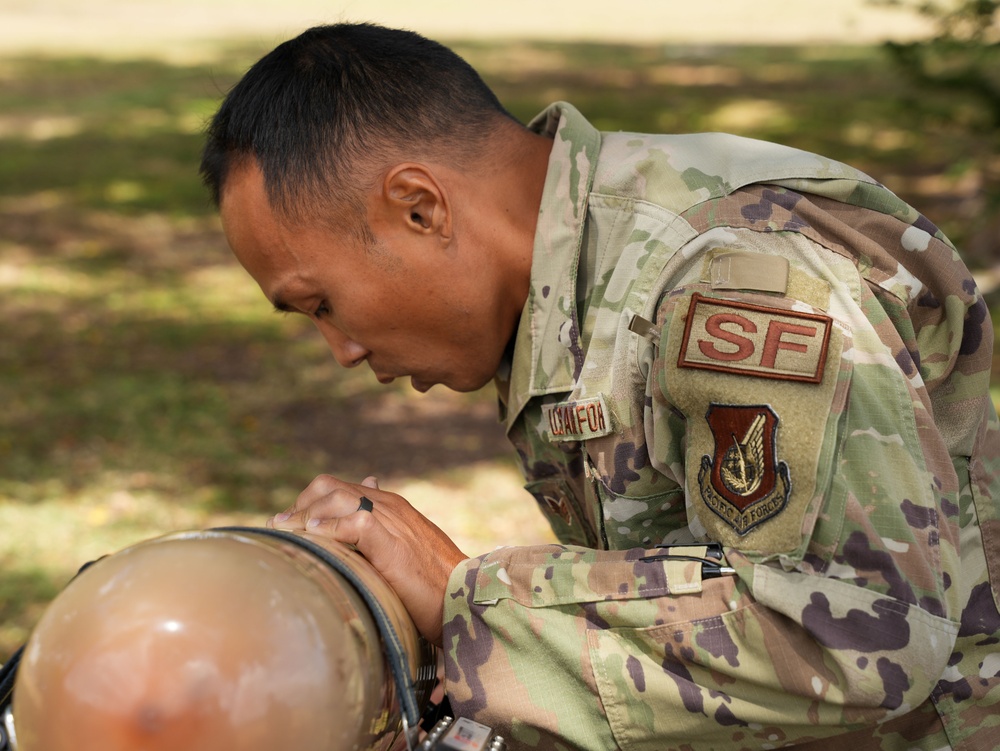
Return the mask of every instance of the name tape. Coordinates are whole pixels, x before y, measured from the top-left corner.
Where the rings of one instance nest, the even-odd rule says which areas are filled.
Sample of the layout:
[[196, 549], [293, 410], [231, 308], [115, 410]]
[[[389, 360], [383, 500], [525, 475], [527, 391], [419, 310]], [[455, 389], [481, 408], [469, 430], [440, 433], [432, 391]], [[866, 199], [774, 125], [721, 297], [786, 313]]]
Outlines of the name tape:
[[550, 441], [564, 441], [585, 440], [610, 434], [613, 430], [609, 411], [602, 394], [596, 397], [562, 402], [543, 406], [543, 414], [546, 420], [546, 434]]

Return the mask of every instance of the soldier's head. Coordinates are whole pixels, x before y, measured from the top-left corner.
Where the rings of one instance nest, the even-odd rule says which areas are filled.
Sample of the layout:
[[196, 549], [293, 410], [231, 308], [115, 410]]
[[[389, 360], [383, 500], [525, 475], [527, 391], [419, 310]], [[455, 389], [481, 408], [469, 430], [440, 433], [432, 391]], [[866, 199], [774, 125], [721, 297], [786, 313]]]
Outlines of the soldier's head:
[[[13, 698], [19, 751], [220, 751], [266, 751], [283, 748], [320, 751], [369, 747], [393, 730], [392, 679], [383, 659], [379, 632], [356, 592], [304, 549], [272, 538], [211, 532], [182, 534], [145, 542], [100, 560], [81, 573], [49, 606], [26, 645]], [[415, 650], [415, 629], [405, 627], [405, 612], [396, 623], [399, 634]]]
[[442, 162], [460, 169], [477, 159], [496, 130], [515, 123], [476, 71], [452, 50], [412, 32], [372, 24], [341, 24], [314, 27], [277, 47], [251, 67], [225, 98], [209, 127], [201, 167], [202, 176], [216, 202], [220, 201], [232, 170], [251, 162], [259, 166], [270, 202], [282, 218], [292, 223], [323, 220], [370, 241], [370, 231], [365, 225], [365, 206], [374, 180], [386, 167], [401, 161]]
[[478, 74], [454, 52], [414, 33], [365, 24], [343, 24], [313, 28], [261, 58], [230, 92], [210, 125], [201, 171], [220, 208], [225, 232], [234, 253], [277, 308], [311, 315], [342, 366], [368, 362], [381, 382], [408, 375], [419, 390], [440, 382], [459, 391], [480, 388], [494, 375], [527, 294], [531, 246], [549, 144], [510, 117]]

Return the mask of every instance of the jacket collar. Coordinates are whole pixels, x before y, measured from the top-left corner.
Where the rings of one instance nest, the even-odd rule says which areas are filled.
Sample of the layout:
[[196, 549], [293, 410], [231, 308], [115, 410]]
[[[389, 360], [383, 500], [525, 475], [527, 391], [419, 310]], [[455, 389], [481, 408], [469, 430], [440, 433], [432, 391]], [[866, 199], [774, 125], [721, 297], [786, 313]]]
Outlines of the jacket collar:
[[529, 296], [520, 319], [512, 359], [496, 376], [498, 392], [506, 408], [505, 422], [508, 431], [530, 398], [542, 395], [570, 391], [581, 371], [584, 354], [579, 340], [578, 297], [577, 282], [587, 206], [601, 144], [601, 135], [572, 105], [557, 101], [529, 123], [529, 128], [554, 139], [545, 182], [534, 242]]

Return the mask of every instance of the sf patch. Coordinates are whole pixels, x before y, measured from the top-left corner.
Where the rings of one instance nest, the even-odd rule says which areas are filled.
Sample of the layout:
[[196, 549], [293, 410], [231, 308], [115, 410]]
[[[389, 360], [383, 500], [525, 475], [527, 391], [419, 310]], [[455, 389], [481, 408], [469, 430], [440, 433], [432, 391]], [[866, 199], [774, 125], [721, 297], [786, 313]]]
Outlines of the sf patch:
[[780, 513], [787, 504], [791, 488], [790, 472], [787, 463], [777, 460], [776, 451], [779, 418], [769, 405], [732, 405], [711, 403], [705, 416], [714, 440], [714, 454], [702, 456], [698, 477], [700, 495], [707, 507], [719, 517], [740, 536]]
[[732, 300], [719, 300], [693, 294], [677, 364], [681, 368], [704, 369], [762, 378], [821, 383], [829, 345], [832, 319], [824, 315], [774, 308]]

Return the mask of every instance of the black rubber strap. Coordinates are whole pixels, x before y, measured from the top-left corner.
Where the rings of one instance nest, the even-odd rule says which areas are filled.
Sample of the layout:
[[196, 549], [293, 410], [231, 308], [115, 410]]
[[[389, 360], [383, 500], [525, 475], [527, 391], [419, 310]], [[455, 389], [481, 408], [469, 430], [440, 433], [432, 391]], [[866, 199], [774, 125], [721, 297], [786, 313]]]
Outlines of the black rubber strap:
[[251, 527], [223, 527], [211, 529], [207, 531], [233, 532], [277, 538], [294, 544], [308, 551], [320, 559], [351, 584], [368, 607], [379, 631], [398, 692], [404, 716], [410, 728], [415, 728], [421, 719], [415, 689], [406, 652], [384, 607], [349, 566], [322, 547], [298, 535], [280, 530]]
[[10, 703], [12, 697], [17, 668], [24, 650], [23, 644], [13, 654], [7, 662], [0, 667], [0, 717]]

